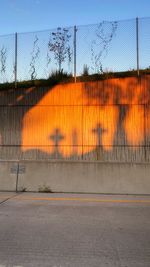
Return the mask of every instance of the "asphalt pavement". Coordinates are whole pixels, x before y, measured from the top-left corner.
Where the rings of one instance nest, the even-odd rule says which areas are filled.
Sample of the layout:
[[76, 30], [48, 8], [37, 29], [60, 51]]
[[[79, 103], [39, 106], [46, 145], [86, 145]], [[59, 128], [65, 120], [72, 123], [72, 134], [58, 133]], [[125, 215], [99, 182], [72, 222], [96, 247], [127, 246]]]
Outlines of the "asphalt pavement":
[[0, 192], [0, 267], [84, 267], [150, 267], [150, 196], [108, 195], [80, 194], [66, 194], [22, 193]]

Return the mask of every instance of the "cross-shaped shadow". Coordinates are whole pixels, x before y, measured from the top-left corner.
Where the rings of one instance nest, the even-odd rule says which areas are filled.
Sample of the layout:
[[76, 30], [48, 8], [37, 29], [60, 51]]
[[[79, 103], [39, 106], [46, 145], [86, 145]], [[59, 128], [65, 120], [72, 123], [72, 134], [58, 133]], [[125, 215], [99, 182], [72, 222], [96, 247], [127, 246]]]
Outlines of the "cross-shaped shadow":
[[95, 128], [92, 129], [92, 131], [97, 137], [96, 151], [97, 155], [97, 159], [100, 159], [100, 155], [103, 150], [102, 141], [102, 136], [106, 131], [107, 133], [107, 130], [103, 128], [102, 128], [100, 123], [98, 123]]
[[60, 129], [58, 128], [57, 127], [54, 131], [54, 133], [48, 137], [54, 142], [54, 149], [52, 153], [52, 157], [57, 158], [62, 158], [62, 156], [60, 152], [59, 151], [59, 143], [64, 139], [64, 135], [62, 135]]

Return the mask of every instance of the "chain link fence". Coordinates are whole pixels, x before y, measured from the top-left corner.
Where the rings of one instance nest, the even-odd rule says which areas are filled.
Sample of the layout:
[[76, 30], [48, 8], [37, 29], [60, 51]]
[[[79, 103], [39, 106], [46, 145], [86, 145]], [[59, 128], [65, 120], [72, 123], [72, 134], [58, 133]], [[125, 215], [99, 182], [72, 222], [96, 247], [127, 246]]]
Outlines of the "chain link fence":
[[58, 29], [28, 33], [21, 33], [3, 36], [0, 36], [0, 83], [15, 82], [40, 79], [48, 79], [49, 77], [57, 72], [63, 72], [76, 78], [78, 76], [90, 74], [117, 72], [136, 70], [138, 75], [141, 69], [149, 69], [150, 65], [150, 18], [137, 18], [129, 20], [108, 22], [101, 22], [98, 24], [81, 26], [66, 28], [59, 27]]

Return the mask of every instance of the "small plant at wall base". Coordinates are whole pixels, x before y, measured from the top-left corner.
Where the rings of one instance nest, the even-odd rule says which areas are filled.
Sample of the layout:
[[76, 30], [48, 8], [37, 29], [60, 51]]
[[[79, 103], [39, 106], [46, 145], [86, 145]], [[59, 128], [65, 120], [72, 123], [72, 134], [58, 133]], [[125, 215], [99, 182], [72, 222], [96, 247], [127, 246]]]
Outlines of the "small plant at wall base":
[[48, 185], [44, 184], [43, 186], [40, 186], [38, 191], [42, 193], [52, 193], [52, 191]]
[[25, 187], [21, 187], [19, 191], [22, 192], [26, 192], [27, 190], [27, 188]]
[[71, 36], [68, 29], [58, 27], [56, 32], [52, 32], [48, 44], [49, 51], [53, 53], [54, 54], [54, 58], [58, 66], [59, 72], [63, 71], [62, 66], [62, 65], [65, 61], [67, 58], [69, 63], [71, 62], [71, 59], [72, 55], [69, 43]]

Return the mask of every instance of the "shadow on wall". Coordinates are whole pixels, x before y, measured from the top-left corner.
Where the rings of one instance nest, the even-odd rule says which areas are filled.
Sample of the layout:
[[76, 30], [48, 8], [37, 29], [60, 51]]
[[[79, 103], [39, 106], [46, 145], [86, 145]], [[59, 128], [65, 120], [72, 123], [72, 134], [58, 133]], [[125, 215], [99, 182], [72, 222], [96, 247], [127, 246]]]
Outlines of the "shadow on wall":
[[15, 89], [11, 89], [2, 91], [1, 89], [0, 94], [0, 159], [19, 159], [23, 158], [22, 151], [21, 153], [22, 133], [22, 123], [24, 115], [34, 106], [38, 103], [38, 102], [47, 92], [51, 90], [51, 88], [41, 88], [31, 87], [27, 89], [19, 89], [21, 88]]
[[136, 78], [115, 79], [102, 81], [83, 83], [58, 85], [46, 94], [23, 118], [22, 139], [22, 150], [25, 151], [35, 148], [59, 158], [68, 158], [74, 156], [83, 156], [90, 152], [103, 150], [110, 154], [114, 148], [129, 148], [134, 150], [140, 147], [146, 146], [148, 138], [150, 134], [150, 92], [149, 88], [150, 82], [150, 78], [146, 76], [139, 80]]
[[17, 150], [20, 158], [39, 159], [58, 159], [88, 159], [109, 161], [110, 160], [141, 160], [149, 160], [148, 156], [150, 140], [150, 76], [144, 76], [139, 79], [134, 77], [126, 78], [120, 78], [95, 82], [63, 84], [55, 86], [54, 88], [32, 88], [14, 91], [7, 93], [2, 91], [1, 100], [1, 120], [1, 149], [8, 150], [12, 148]]

